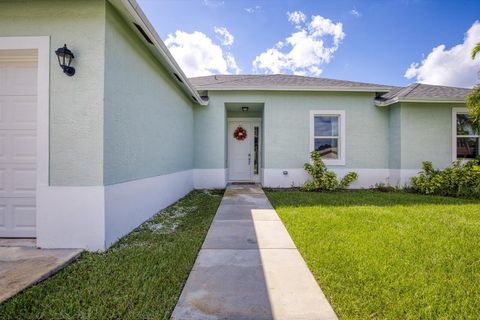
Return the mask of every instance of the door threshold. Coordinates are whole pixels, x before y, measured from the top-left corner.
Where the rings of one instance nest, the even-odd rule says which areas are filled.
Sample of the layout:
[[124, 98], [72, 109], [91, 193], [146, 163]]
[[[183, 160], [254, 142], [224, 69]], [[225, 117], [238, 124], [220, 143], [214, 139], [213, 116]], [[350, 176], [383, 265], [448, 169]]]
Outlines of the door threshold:
[[243, 181], [231, 181], [226, 184], [231, 185], [256, 185], [261, 186], [261, 183], [260, 182], [256, 182], [250, 181], [251, 182]]

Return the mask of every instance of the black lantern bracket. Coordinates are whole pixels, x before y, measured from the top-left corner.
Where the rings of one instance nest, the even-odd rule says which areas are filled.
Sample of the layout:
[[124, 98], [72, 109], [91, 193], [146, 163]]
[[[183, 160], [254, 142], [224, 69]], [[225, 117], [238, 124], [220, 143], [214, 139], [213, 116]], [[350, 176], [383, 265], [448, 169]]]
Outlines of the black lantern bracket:
[[73, 53], [68, 49], [66, 44], [64, 44], [64, 46], [60, 48], [58, 48], [55, 52], [57, 56], [59, 64], [65, 74], [69, 76], [73, 76], [75, 73], [75, 68], [71, 67], [70, 65], [74, 57]]

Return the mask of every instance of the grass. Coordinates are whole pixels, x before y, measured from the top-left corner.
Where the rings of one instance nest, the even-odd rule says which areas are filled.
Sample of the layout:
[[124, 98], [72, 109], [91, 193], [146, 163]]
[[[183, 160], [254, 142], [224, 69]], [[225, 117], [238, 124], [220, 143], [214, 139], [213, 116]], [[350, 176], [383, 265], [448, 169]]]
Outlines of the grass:
[[176, 303], [219, 204], [223, 192], [215, 191], [193, 191], [174, 205], [164, 210], [122, 239], [104, 253], [83, 253], [79, 259], [49, 279], [29, 289], [0, 305], [0, 319], [168, 319]]
[[305, 193], [296, 191], [282, 192], [268, 191], [267, 195], [277, 211], [312, 272], [335, 310], [341, 319], [480, 319], [480, 202], [451, 198], [410, 194], [399, 192], [384, 193], [369, 191], [318, 193]]

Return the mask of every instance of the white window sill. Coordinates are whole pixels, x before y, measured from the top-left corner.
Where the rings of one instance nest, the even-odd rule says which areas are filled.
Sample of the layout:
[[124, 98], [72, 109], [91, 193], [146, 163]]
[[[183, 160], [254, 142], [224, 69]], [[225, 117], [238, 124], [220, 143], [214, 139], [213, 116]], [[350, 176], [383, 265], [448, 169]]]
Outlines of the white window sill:
[[328, 165], [332, 165], [333, 167], [333, 165], [344, 166], [345, 164], [345, 160], [341, 159], [333, 160], [323, 160], [323, 159], [321, 160], [325, 163], [324, 164], [328, 166]]

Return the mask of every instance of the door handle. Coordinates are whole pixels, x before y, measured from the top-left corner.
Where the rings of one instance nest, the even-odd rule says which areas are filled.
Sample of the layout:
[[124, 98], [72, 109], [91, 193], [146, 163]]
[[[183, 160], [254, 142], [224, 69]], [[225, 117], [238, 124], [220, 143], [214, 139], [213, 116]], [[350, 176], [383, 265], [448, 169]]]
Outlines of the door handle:
[[249, 152], [248, 157], [248, 163], [250, 166], [251, 162], [251, 155]]

